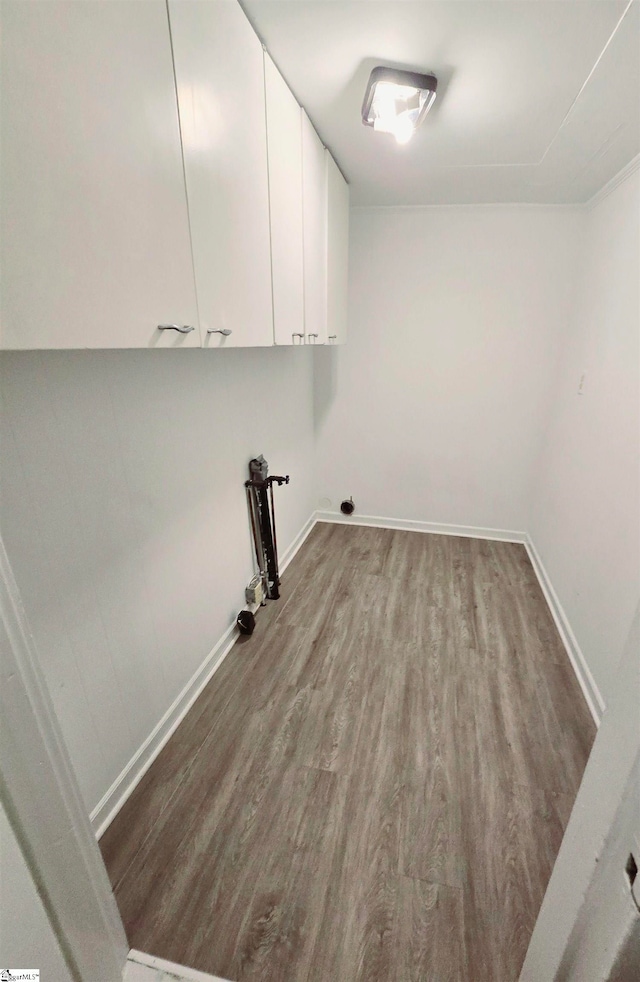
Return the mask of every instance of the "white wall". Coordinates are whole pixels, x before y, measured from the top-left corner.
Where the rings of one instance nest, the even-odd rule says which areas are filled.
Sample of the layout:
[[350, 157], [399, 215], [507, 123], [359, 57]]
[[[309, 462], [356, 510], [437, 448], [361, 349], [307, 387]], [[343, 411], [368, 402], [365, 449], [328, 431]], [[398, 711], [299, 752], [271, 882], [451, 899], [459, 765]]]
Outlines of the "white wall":
[[54, 979], [58, 982], [71, 982], [71, 976], [17, 840], [10, 825], [4, 808], [0, 804], [0, 961], [5, 965], [40, 969], [42, 979]]
[[521, 531], [526, 529], [533, 462], [553, 378], [569, 321], [584, 214], [574, 209], [499, 207], [353, 210], [351, 219], [349, 343], [343, 348], [316, 351], [316, 424], [318, 436], [317, 485], [321, 508], [336, 511], [342, 498], [353, 494], [359, 514]]
[[313, 512], [313, 396], [311, 352], [303, 349], [231, 350], [223, 351], [5, 352], [0, 359], [0, 386], [3, 395], [0, 515], [4, 540], [34, 635], [42, 667], [88, 809], [93, 809], [236, 616], [253, 566], [243, 484], [249, 459], [263, 451], [273, 473], [290, 473], [292, 483], [275, 494], [280, 552], [284, 552]]
[[[605, 702], [640, 592], [640, 222], [640, 175], [637, 171], [588, 213], [585, 232], [586, 248], [575, 309], [537, 461], [528, 528]], [[578, 394], [579, 377], [587, 371], [583, 395]]]
[[[281, 552], [294, 538], [316, 506], [336, 510], [342, 497], [354, 494], [358, 514], [530, 532], [602, 691], [617, 661], [638, 593], [638, 479], [637, 174], [588, 214], [572, 209], [512, 207], [355, 210], [352, 216], [350, 340], [345, 347], [271, 350], [5, 353], [0, 359], [0, 385], [3, 394], [0, 516], [3, 535], [39, 650], [41, 662], [89, 810], [94, 808], [235, 617], [252, 563], [243, 487], [249, 457], [264, 451], [273, 472], [290, 472], [293, 483], [276, 494]], [[577, 375], [588, 369], [585, 395], [576, 396]]]

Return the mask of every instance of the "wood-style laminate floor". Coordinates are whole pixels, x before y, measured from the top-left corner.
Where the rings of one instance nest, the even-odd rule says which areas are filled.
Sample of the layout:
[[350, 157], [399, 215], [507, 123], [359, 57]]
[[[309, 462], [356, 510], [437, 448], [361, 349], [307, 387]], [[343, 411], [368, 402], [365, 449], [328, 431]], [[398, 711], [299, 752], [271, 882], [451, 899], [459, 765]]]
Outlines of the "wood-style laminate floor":
[[515, 982], [596, 731], [523, 545], [400, 531], [318, 524], [282, 579], [282, 599], [261, 611], [254, 635], [236, 645], [100, 842], [132, 947], [239, 982]]

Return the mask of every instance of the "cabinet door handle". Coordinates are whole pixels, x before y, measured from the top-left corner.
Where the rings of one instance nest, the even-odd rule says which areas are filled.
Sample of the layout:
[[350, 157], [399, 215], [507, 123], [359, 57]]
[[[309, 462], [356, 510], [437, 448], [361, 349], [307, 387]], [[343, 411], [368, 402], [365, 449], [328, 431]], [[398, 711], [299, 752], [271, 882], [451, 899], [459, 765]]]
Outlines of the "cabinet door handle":
[[180, 333], [185, 334], [189, 333], [195, 330], [194, 326], [171, 324], [167, 324], [163, 325], [158, 325], [158, 330], [164, 331], [165, 330], [174, 330]]
[[232, 330], [228, 329], [208, 329], [206, 334], [214, 334], [218, 333], [226, 337], [232, 334]]
[[307, 335], [310, 338], [316, 338], [320, 335], [317, 333], [311, 333]]
[[292, 337], [298, 337], [303, 338], [305, 334], [301, 333], [294, 333], [293, 332]]
[[329, 340], [333, 340], [337, 339], [337, 335], [333, 334], [335, 335], [329, 335], [328, 338]]

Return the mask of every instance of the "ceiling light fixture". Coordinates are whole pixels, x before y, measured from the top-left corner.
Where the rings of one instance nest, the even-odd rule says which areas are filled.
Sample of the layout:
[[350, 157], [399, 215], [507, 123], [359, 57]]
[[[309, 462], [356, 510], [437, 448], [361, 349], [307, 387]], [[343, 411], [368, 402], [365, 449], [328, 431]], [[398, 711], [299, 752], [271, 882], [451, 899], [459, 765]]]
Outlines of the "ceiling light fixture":
[[377, 131], [393, 134], [399, 144], [407, 144], [433, 104], [436, 95], [437, 79], [434, 75], [394, 69], [380, 66], [373, 69], [370, 76], [362, 108], [362, 120], [365, 125], [371, 126]]

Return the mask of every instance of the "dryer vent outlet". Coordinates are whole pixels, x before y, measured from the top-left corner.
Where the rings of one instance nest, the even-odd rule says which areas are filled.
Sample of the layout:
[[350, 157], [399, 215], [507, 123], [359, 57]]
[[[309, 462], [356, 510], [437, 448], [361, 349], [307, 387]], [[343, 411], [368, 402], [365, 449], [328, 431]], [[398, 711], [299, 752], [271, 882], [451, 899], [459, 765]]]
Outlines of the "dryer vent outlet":
[[352, 515], [355, 510], [355, 505], [352, 496], [350, 499], [346, 499], [342, 501], [340, 508], [341, 512], [346, 515]]

